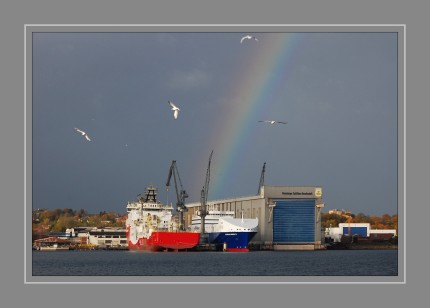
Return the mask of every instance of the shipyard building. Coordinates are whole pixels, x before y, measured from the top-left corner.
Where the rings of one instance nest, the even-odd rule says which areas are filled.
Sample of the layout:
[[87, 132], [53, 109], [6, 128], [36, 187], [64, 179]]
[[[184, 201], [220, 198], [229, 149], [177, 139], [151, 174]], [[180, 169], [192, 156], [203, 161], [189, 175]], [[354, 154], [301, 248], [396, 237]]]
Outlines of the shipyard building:
[[[258, 231], [251, 241], [249, 245], [261, 249], [286, 250], [310, 250], [321, 249], [323, 244], [321, 240], [324, 236], [321, 230], [321, 211], [324, 206], [322, 199], [322, 187], [286, 186], [265, 186], [261, 186], [260, 195], [219, 200], [207, 201], [207, 211], [233, 211], [236, 218], [259, 218]], [[201, 207], [201, 203], [186, 203], [187, 210], [184, 217], [186, 227], [191, 225], [192, 216], [197, 214]]]
[[370, 223], [339, 223], [338, 227], [330, 227], [325, 229], [325, 238], [328, 239], [328, 242], [335, 242], [333, 243], [341, 242], [343, 236], [349, 236], [356, 240], [363, 239], [367, 239], [375, 241], [382, 240], [388, 240], [392, 238], [397, 236], [397, 231], [394, 229], [372, 229]]

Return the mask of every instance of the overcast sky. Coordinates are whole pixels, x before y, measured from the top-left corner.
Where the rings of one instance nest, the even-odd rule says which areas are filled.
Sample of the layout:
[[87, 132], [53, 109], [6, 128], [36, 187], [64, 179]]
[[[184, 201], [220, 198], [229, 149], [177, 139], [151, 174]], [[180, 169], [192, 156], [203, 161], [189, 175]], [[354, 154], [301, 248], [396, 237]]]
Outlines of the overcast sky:
[[[172, 160], [176, 160], [183, 186], [189, 195], [187, 202], [198, 202], [204, 184], [209, 154], [213, 150], [208, 200], [256, 195], [262, 166], [266, 162], [265, 184], [280, 186], [322, 186], [325, 211], [336, 208], [369, 215], [397, 214], [397, 33], [253, 33], [259, 40], [245, 40], [241, 45], [240, 38], [250, 33], [34, 33], [33, 37], [32, 86], [33, 208], [60, 208], [85, 209], [91, 213], [102, 211], [125, 212], [127, 202], [132, 201], [151, 184], [157, 186], [161, 202], [175, 202], [174, 186], [167, 193], [165, 185]], [[176, 121], [167, 100], [173, 101], [181, 110]], [[286, 121], [287, 125], [271, 125], [257, 121], [270, 119]], [[91, 142], [76, 132], [75, 127], [88, 132]]]

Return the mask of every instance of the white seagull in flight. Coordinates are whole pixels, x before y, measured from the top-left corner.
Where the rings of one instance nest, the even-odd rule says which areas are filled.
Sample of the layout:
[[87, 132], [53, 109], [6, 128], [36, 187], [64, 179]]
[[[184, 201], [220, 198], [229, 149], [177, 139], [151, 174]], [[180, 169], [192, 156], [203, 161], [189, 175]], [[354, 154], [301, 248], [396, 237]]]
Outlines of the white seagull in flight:
[[257, 121], [260, 122], [266, 122], [272, 124], [278, 123], [281, 124], [287, 124], [287, 122], [278, 121], [272, 120], [265, 120], [263, 121]]
[[253, 40], [258, 41], [258, 39], [254, 36], [249, 35], [242, 37], [240, 43], [241, 43], [246, 39], [255, 39]]
[[177, 119], [180, 109], [176, 106], [170, 101], [168, 101], [168, 102], [172, 108], [170, 109], [174, 111], [174, 114], [173, 115], [175, 119]]
[[87, 133], [77, 128], [75, 128], [76, 131], [80, 133], [81, 133], [81, 135], [85, 136], [85, 137], [88, 141], [92, 141], [91, 140], [87, 134]]

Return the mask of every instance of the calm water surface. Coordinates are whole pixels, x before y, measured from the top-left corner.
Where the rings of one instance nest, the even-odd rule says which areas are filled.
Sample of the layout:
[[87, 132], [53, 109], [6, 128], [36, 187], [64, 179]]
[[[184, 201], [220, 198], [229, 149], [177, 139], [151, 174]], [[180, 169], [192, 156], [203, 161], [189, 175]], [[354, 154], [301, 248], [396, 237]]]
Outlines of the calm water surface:
[[246, 253], [206, 252], [162, 252], [154, 253], [131, 251], [32, 251], [32, 276], [398, 276], [398, 250], [328, 250], [323, 251], [258, 251]]

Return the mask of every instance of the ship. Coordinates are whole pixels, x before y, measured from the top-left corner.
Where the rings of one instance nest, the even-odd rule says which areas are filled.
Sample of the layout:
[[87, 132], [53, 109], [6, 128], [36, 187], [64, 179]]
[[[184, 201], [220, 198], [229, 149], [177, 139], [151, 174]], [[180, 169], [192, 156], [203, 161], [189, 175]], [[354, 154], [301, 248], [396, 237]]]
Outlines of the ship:
[[[204, 234], [207, 235], [208, 243], [214, 245], [219, 249], [229, 252], [249, 252], [249, 243], [258, 231], [258, 218], [243, 218], [243, 212], [241, 218], [234, 218], [235, 211], [227, 211], [209, 210], [205, 217], [205, 230]], [[193, 215], [190, 230], [201, 232], [201, 217], [198, 215]]]
[[181, 230], [175, 215], [173, 215], [173, 207], [157, 201], [157, 191], [155, 187], [150, 185], [142, 197], [139, 193], [137, 202], [128, 202], [127, 207], [126, 234], [129, 250], [152, 251], [150, 252], [163, 251], [182, 251], [193, 248], [198, 245], [200, 237], [199, 232], [187, 231]]

